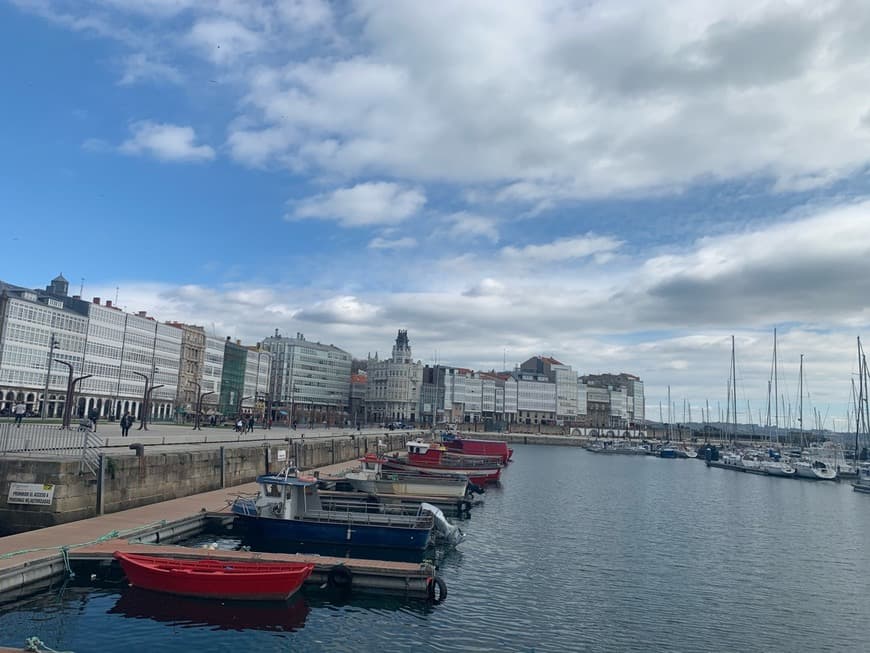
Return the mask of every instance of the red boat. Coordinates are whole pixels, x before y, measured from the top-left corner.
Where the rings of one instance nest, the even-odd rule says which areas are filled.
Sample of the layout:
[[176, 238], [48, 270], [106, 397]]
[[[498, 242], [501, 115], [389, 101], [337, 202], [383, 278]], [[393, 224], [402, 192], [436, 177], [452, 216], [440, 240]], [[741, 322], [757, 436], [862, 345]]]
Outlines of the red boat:
[[205, 559], [187, 559], [117, 552], [113, 556], [118, 559], [131, 586], [177, 595], [221, 599], [246, 600], [286, 600], [298, 590], [314, 569], [314, 565], [309, 563], [277, 562], [264, 561], [250, 562], [211, 558]]
[[406, 458], [392, 457], [387, 457], [382, 465], [386, 469], [410, 470], [425, 473], [430, 472], [447, 472], [466, 474], [470, 482], [476, 485], [499, 482], [502, 465], [498, 457], [494, 456], [481, 456], [449, 453], [443, 445], [418, 441], [409, 441], [407, 445], [408, 453]]
[[501, 463], [505, 465], [510, 461], [514, 449], [508, 448], [507, 443], [503, 441], [494, 441], [478, 439], [469, 439], [453, 434], [442, 434], [442, 442], [449, 452], [473, 455], [494, 456], [498, 457]]

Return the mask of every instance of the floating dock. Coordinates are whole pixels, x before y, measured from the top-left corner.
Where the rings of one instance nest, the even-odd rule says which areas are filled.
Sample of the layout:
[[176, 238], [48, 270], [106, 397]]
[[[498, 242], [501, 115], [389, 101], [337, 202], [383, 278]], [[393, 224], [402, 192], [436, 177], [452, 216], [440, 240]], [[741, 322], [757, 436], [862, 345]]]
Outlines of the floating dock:
[[7, 602], [50, 588], [69, 575], [78, 566], [96, 565], [106, 571], [115, 550], [159, 554], [253, 560], [305, 560], [315, 563], [315, 571], [309, 579], [310, 584], [339, 586], [355, 590], [394, 594], [416, 598], [433, 598], [433, 594], [444, 595], [445, 589], [431, 564], [386, 561], [297, 554], [280, 554], [197, 549], [177, 546], [165, 546], [200, 534], [216, 521], [224, 528], [232, 523], [233, 515], [227, 511], [231, 498], [239, 494], [254, 492], [258, 486], [253, 483], [233, 488], [223, 489], [0, 538], [0, 600]]
[[707, 466], [716, 468], [727, 469], [738, 472], [762, 475], [768, 475], [767, 472], [762, 469], [751, 468], [747, 468], [733, 464], [730, 464], [719, 461], [709, 460], [711, 461], [705, 461]]

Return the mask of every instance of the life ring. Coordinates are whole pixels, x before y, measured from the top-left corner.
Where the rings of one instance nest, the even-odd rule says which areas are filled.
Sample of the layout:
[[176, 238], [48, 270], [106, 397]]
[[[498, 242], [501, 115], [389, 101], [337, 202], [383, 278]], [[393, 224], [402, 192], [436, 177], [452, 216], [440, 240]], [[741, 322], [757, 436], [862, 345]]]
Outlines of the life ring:
[[349, 589], [352, 587], [353, 577], [353, 573], [350, 568], [342, 564], [331, 567], [328, 576], [328, 583], [330, 587], [342, 589]]
[[433, 576], [429, 581], [427, 588], [427, 592], [429, 600], [436, 604], [442, 603], [447, 598], [447, 590], [445, 582], [439, 576]]

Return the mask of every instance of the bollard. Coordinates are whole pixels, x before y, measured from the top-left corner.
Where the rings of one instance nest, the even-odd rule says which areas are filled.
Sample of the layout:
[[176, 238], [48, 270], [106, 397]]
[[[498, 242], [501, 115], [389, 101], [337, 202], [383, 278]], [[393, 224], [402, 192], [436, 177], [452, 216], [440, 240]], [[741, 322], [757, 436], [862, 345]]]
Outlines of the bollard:
[[135, 450], [137, 457], [140, 457], [144, 456], [144, 444], [140, 443], [136, 443], [129, 445], [129, 449]]

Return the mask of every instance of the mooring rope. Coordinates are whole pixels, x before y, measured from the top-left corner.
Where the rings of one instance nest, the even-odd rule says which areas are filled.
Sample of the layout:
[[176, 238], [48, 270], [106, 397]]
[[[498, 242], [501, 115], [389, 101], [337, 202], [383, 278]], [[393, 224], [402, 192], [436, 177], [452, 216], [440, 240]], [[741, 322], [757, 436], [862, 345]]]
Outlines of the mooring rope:
[[28, 651], [36, 653], [74, 653], [71, 651], [59, 651], [50, 647], [37, 637], [33, 636], [26, 639], [25, 642], [25, 651]]

